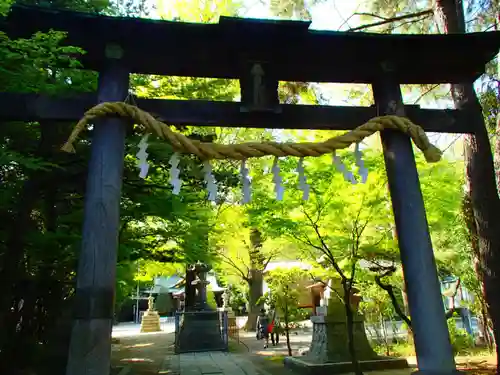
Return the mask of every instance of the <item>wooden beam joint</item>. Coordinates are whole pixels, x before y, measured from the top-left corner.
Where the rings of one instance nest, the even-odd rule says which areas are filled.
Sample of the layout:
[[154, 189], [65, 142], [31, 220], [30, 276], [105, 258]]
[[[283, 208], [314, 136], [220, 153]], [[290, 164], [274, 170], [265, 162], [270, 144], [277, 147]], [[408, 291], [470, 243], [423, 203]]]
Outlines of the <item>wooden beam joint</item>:
[[281, 113], [281, 109], [279, 104], [278, 87], [278, 81], [273, 74], [271, 64], [258, 61], [253, 61], [246, 64], [244, 72], [240, 79], [241, 99], [242, 105], [240, 109], [241, 112], [266, 112]]

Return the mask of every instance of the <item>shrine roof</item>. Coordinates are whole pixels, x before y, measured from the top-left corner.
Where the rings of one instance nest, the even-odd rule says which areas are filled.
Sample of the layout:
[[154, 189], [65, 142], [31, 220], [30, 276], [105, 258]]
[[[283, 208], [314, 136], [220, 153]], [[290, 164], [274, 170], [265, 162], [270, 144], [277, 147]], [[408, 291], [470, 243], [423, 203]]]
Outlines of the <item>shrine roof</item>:
[[500, 45], [500, 32], [492, 32], [446, 35], [403, 35], [309, 30], [309, 22], [295, 21], [275, 21], [221, 17], [218, 24], [202, 24], [144, 19], [112, 17], [75, 12], [15, 5], [0, 27], [12, 37], [28, 37], [36, 31], [60, 30], [69, 32], [66, 43], [81, 47], [87, 51], [82, 61], [86, 68], [100, 71], [105, 61], [105, 45], [112, 43], [120, 44], [124, 51], [123, 62], [135, 73], [239, 79], [249, 67], [244, 65], [251, 61], [272, 62], [274, 76], [281, 81], [371, 83], [379, 80], [388, 62], [394, 76], [400, 83], [456, 83], [476, 79], [484, 72], [485, 64], [497, 55]]

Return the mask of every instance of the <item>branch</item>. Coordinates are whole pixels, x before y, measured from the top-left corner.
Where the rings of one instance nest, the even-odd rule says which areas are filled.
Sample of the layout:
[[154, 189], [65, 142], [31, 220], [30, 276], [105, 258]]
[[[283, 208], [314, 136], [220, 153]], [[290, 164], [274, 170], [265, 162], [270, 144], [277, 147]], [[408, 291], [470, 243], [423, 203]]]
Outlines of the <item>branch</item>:
[[316, 249], [323, 253], [323, 254], [327, 255], [322, 247], [315, 245], [306, 235], [305, 239], [301, 238], [296, 234], [294, 234], [290, 233], [289, 236], [298, 241], [306, 245]]
[[119, 239], [123, 233], [127, 228], [129, 223], [133, 221], [135, 219], [127, 219], [122, 223], [120, 228], [119, 231]]
[[386, 291], [390, 298], [392, 304], [395, 310], [398, 315], [407, 325], [410, 330], [412, 326], [410, 318], [403, 312], [400, 306], [394, 293], [393, 287], [392, 285], [383, 283], [381, 279], [384, 277], [391, 275], [397, 270], [394, 266], [390, 266], [385, 272], [380, 275], [375, 275], [375, 281], [378, 286], [382, 289]]
[[333, 254], [324, 240], [322, 236], [319, 231], [319, 227], [317, 224], [311, 217], [305, 209], [306, 208], [302, 207], [302, 211], [309, 221], [315, 232], [318, 239], [319, 239], [322, 246], [321, 247], [313, 246], [319, 249], [333, 261], [334, 259]]
[[263, 266], [263, 267], [262, 271], [266, 271], [265, 270], [272, 259], [273, 259], [277, 256], [278, 252], [279, 251], [276, 251], [270, 254], [268, 258], [264, 261]]
[[[238, 254], [240, 253], [237, 253], [236, 257], [240, 262], [241, 260], [241, 262], [246, 269], [246, 273], [244, 274], [249, 275], [250, 273], [250, 268], [246, 263], [244, 259]], [[244, 273], [243, 270], [242, 272]]]
[[[313, 188], [314, 193], [317, 198], [315, 201], [316, 201], [316, 214], [317, 212], [315, 224], [317, 224], [320, 219], [322, 215], [323, 210], [325, 210], [328, 205], [335, 195], [336, 194], [326, 194], [327, 198], [327, 200], [326, 201], [322, 201], [324, 194], [318, 194], [318, 192]], [[305, 210], [303, 203], [302, 205], [302, 209]]]
[[333, 255], [333, 254], [327, 245], [323, 238], [323, 237], [319, 231], [319, 228], [317, 224], [313, 222], [312, 218], [310, 216], [304, 208], [303, 207], [303, 211], [313, 227], [318, 239], [320, 240], [323, 250], [322, 250], [325, 255], [330, 259], [330, 262], [333, 267], [339, 275], [343, 281], [347, 279], [345, 275], [339, 266]]
[[367, 16], [380, 19], [383, 20], [390, 20], [386, 17], [383, 17], [372, 13], [358, 12], [352, 14], [354, 15], [363, 16]]
[[422, 21], [426, 19], [427, 17], [428, 16], [424, 16], [424, 17], [412, 19], [398, 24], [394, 24], [390, 26], [388, 31], [389, 33], [393, 31], [398, 28], [400, 28], [406, 25], [410, 24], [414, 24]]
[[391, 18], [380, 21], [374, 23], [362, 25], [357, 27], [348, 29], [347, 31], [354, 32], [354, 31], [358, 31], [377, 26], [379, 26], [391, 23], [398, 21], [407, 19], [420, 17], [424, 16], [428, 16], [433, 14], [433, 9], [428, 9], [423, 11], [404, 15]]
[[222, 258], [222, 261], [227, 264], [231, 266], [242, 278], [244, 280], [247, 282], [249, 282], [249, 277], [243, 271], [231, 258], [220, 252], [218, 252], [218, 256], [219, 254]]
[[351, 268], [350, 281], [349, 285], [348, 292], [351, 293], [352, 287], [354, 282], [357, 263], [357, 259], [360, 245], [361, 241], [361, 237], [369, 222], [371, 218], [371, 211], [370, 215], [364, 223], [360, 225], [360, 219], [361, 213], [364, 208], [364, 204], [366, 196], [366, 192], [362, 198], [361, 203], [354, 222], [351, 233], [353, 241], [351, 251], [352, 264]]
[[425, 91], [415, 100], [413, 104], [418, 104], [418, 103], [423, 97], [431, 92], [435, 89], [439, 87], [441, 85], [439, 84], [435, 84], [437, 85], [433, 85]]
[[227, 204], [225, 208], [224, 209], [224, 205], [225, 201], [222, 201], [221, 203], [217, 205], [217, 209], [214, 220], [216, 223], [220, 215], [221, 214], [232, 206], [230, 204]]

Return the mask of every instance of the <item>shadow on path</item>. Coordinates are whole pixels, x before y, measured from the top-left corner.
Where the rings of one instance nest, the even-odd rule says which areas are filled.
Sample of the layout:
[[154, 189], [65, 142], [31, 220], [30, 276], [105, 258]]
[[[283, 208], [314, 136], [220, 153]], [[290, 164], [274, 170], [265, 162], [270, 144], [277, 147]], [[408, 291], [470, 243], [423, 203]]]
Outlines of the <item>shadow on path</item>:
[[135, 336], [117, 338], [113, 339], [112, 352], [112, 370], [111, 375], [154, 375], [159, 374], [166, 356], [173, 353], [174, 349], [174, 333], [159, 332], [152, 334], [139, 334]]

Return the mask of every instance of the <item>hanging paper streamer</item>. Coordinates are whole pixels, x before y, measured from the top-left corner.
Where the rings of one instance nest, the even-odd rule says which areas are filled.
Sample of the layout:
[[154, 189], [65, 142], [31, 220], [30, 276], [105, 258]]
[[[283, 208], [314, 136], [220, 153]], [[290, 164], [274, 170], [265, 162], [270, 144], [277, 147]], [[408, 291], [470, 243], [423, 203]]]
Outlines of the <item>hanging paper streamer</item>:
[[368, 169], [364, 166], [364, 162], [362, 159], [362, 153], [359, 148], [359, 143], [356, 143], [355, 148], [354, 154], [355, 156], [355, 163], [358, 168], [358, 172], [361, 178], [361, 181], [363, 184], [366, 183], [368, 175]]
[[204, 173], [204, 180], [206, 184], [208, 193], [208, 200], [212, 202], [216, 202], [217, 192], [217, 186], [215, 178], [212, 173], [212, 167], [209, 161], [204, 161], [204, 165], [203, 169]]
[[336, 167], [337, 170], [343, 174], [345, 180], [352, 183], [352, 184], [356, 184], [357, 182], [355, 178], [353, 173], [347, 169], [345, 165], [342, 161], [340, 157], [337, 155], [335, 151], [333, 153], [333, 163]]
[[280, 169], [278, 161], [278, 160], [277, 156], [274, 160], [272, 168], [273, 177], [273, 181], [275, 185], [274, 191], [275, 191], [277, 200], [279, 201], [283, 200], [284, 188], [282, 184], [282, 178], [280, 175]]
[[304, 158], [300, 158], [298, 164], [296, 171], [298, 172], [299, 176], [299, 182], [298, 180], [299, 189], [303, 191], [303, 194], [302, 199], [304, 200], [308, 200], [309, 196], [310, 187], [307, 181], [304, 171], [303, 162]]
[[148, 145], [147, 141], [149, 136], [149, 134], [145, 134], [140, 141], [138, 145], [139, 146], [139, 150], [137, 154], [136, 153], [137, 161], [137, 165], [140, 170], [139, 177], [143, 179], [147, 176], [149, 168], [149, 165], [147, 161], [148, 153], [146, 152]]
[[173, 188], [172, 193], [177, 196], [180, 192], [182, 181], [179, 177], [180, 173], [180, 169], [178, 167], [180, 161], [178, 153], [174, 153], [170, 159], [169, 162], [170, 166], [171, 164], [170, 175], [170, 179], [169, 181]]
[[243, 198], [242, 203], [245, 204], [250, 202], [251, 198], [250, 183], [249, 174], [249, 170], [246, 166], [246, 161], [242, 159], [240, 169], [240, 170], [243, 194]]

